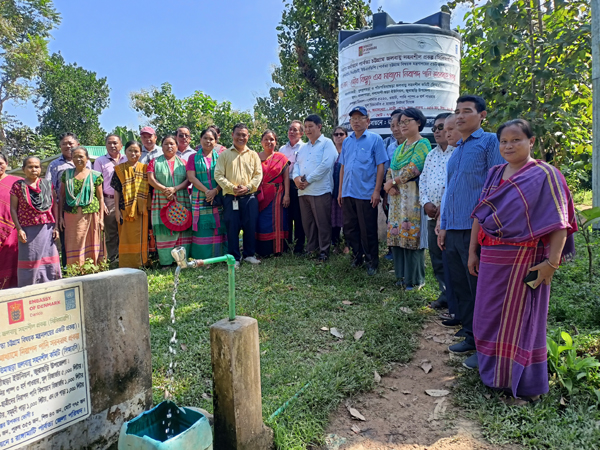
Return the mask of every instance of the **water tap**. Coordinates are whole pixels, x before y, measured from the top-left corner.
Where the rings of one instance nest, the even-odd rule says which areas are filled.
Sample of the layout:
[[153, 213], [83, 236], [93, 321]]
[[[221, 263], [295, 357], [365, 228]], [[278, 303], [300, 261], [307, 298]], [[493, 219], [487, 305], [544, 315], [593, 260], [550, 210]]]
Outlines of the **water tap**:
[[202, 260], [197, 260], [187, 261], [185, 248], [182, 245], [171, 250], [171, 254], [178, 266], [183, 269], [188, 268], [194, 268], [204, 264]]

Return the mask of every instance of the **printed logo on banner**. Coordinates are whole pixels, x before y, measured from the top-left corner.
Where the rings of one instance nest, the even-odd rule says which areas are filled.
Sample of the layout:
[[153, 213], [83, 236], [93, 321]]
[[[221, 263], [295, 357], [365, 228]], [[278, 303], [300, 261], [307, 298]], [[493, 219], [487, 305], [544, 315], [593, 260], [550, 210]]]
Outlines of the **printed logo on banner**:
[[358, 56], [363, 56], [364, 50], [363, 52], [363, 48], [361, 45], [358, 50]]
[[424, 49], [427, 45], [427, 44], [424, 40], [420, 40], [419, 42], [418, 40], [418, 45], [420, 49]]
[[13, 324], [15, 323], [22, 322], [25, 318], [23, 306], [23, 300], [19, 300], [17, 301], [9, 302], [8, 305], [9, 324]]
[[70, 289], [65, 291], [64, 290], [65, 302], [66, 311], [71, 310], [76, 308], [75, 296], [75, 292], [74, 289]]

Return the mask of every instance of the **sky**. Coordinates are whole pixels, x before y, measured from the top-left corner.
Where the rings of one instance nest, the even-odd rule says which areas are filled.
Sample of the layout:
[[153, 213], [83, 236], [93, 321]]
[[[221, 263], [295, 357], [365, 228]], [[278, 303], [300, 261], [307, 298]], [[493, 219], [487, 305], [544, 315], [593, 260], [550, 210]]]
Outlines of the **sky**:
[[[203, 92], [220, 102], [229, 100], [235, 109], [252, 110], [256, 97], [266, 95], [271, 85], [271, 69], [278, 64], [277, 26], [284, 8], [283, 0], [222, 0], [216, 1], [194, 0], [53, 0], [62, 17], [61, 25], [53, 31], [49, 47], [51, 53], [60, 51], [67, 63], [76, 63], [83, 68], [96, 72], [98, 77], [106, 77], [110, 90], [110, 105], [100, 116], [101, 125], [108, 133], [118, 125], [136, 129], [146, 121], [130, 107], [129, 93], [170, 82], [177, 98], [189, 96], [196, 90]], [[395, 21], [413, 22], [439, 11], [444, 0], [371, 0], [371, 7], [374, 12], [381, 6]], [[6, 111], [33, 128], [39, 124], [33, 104], [15, 105], [7, 104]]]

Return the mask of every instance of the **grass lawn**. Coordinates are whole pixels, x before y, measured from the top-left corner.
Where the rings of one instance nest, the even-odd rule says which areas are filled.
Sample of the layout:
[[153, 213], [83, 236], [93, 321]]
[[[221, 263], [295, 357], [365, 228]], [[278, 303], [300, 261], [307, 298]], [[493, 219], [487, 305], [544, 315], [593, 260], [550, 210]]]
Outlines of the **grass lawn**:
[[[264, 260], [260, 266], [243, 265], [236, 275], [237, 314], [256, 318], [259, 324], [262, 380], [263, 418], [274, 430], [276, 445], [282, 449], [299, 449], [323, 442], [323, 431], [330, 413], [346, 397], [374, 388], [373, 370], [383, 374], [391, 370], [390, 361], [407, 362], [411, 358], [425, 312], [422, 307], [437, 297], [438, 291], [430, 267], [427, 273], [427, 286], [419, 292], [405, 293], [396, 287], [391, 262], [382, 258], [379, 273], [373, 277], [368, 277], [365, 270], [350, 269], [348, 256], [333, 256], [327, 265], [317, 265], [312, 261], [289, 255]], [[209, 325], [227, 316], [227, 279], [226, 264], [181, 271], [175, 327], [177, 331], [178, 343], [173, 391], [176, 403], [183, 406], [199, 406], [212, 412]], [[168, 383], [167, 372], [169, 364], [168, 343], [172, 333], [168, 331], [174, 271], [149, 271], [151, 341], [153, 369], [154, 402], [161, 401]], [[308, 387], [284, 412], [269, 421], [269, 416], [308, 383]], [[344, 335], [343, 339], [336, 338], [321, 327], [335, 327]], [[361, 330], [365, 333], [357, 342], [354, 333]], [[408, 314], [399, 309], [404, 306], [412, 309]], [[343, 301], [353, 302], [347, 306]]]

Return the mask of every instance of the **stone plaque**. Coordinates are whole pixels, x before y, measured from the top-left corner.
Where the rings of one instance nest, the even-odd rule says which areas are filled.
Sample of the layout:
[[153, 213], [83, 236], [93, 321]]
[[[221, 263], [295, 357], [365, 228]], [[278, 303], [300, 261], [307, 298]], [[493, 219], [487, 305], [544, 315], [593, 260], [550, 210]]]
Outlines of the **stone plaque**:
[[4, 297], [0, 301], [0, 449], [15, 449], [43, 438], [88, 417], [91, 411], [85, 337], [83, 303], [81, 297], [81, 283], [69, 283], [56, 287], [50, 287], [29, 291], [24, 295], [15, 294]]

